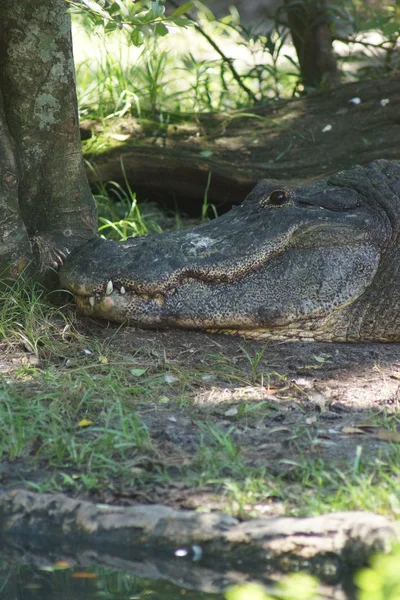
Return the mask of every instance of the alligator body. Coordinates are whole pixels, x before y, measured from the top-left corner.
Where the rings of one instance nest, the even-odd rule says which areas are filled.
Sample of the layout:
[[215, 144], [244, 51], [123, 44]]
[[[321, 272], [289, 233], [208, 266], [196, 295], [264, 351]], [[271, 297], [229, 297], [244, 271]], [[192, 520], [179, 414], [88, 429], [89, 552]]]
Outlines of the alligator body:
[[259, 183], [242, 204], [221, 217], [187, 231], [160, 233], [119, 243], [97, 238], [86, 243], [71, 254], [60, 272], [61, 284], [75, 294], [78, 309], [86, 315], [151, 327], [184, 327], [239, 334], [255, 338], [343, 341], [400, 341], [400, 164], [379, 160], [364, 167], [356, 166], [349, 170], [295, 189], [268, 182]]

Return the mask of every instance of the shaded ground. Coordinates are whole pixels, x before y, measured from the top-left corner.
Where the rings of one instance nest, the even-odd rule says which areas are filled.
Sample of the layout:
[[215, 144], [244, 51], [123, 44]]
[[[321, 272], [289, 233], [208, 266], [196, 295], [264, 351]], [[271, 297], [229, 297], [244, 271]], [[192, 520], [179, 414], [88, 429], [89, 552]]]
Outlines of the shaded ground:
[[[190, 391], [193, 404], [179, 409], [154, 404], [146, 407], [141, 416], [159, 445], [161, 461], [190, 462], [202, 436], [213, 442], [201, 426], [203, 422], [211, 423], [232, 437], [244, 462], [250, 466], [265, 466], [269, 475], [278, 475], [296, 468], [290, 461], [299, 462], [310, 458], [326, 460], [331, 469], [347, 467], [357, 460], [358, 448], [362, 447], [362, 461], [370, 461], [390, 450], [390, 440], [400, 441], [400, 433], [391, 435], [394, 426], [389, 416], [397, 413], [400, 402], [400, 345], [272, 343], [268, 345], [232, 337], [182, 331], [155, 332], [135, 331], [127, 328], [119, 332], [115, 345], [122, 350], [146, 347], [160, 356], [165, 352], [169, 363], [180, 370], [205, 369], [202, 380], [211, 384]], [[196, 508], [211, 500], [207, 491], [194, 491], [178, 488], [154, 490], [157, 501], [187, 508]], [[277, 513], [282, 509], [279, 503], [258, 504], [256, 512]], [[237, 372], [237, 381], [221, 376], [221, 365], [228, 365]], [[382, 415], [382, 427], [378, 427], [371, 413]], [[264, 384], [245, 384], [249, 375]], [[215, 498], [214, 507], [220, 507], [220, 500]]]
[[[312, 480], [325, 469], [334, 472], [358, 471], [362, 465], [372, 465], [384, 458], [388, 465], [398, 457], [398, 411], [400, 400], [400, 344], [382, 344], [260, 343], [227, 336], [180, 330], [157, 332], [114, 327], [81, 320], [79, 327], [90, 330], [89, 344], [102, 349], [94, 362], [94, 351], [91, 345], [77, 361], [62, 359], [57, 366], [59, 370], [73, 373], [74, 369], [96, 366], [94, 378], [112, 366], [130, 369], [135, 399], [135, 413], [146, 426], [152, 442], [151, 450], [136, 453], [132, 471], [140, 480], [142, 474], [146, 481], [139, 485], [117, 478], [98, 490], [81, 489], [78, 496], [97, 501], [127, 505], [139, 503], [159, 503], [193, 509], [204, 506], [232, 511], [237, 514], [280, 515], [288, 506], [297, 506], [294, 514], [306, 514], [299, 504], [299, 494], [313, 496]], [[220, 468], [214, 482], [202, 482], [201, 460], [210, 461], [213, 452], [217, 462], [225, 459], [227, 472], [240, 463], [244, 469], [260, 468], [269, 492], [255, 494], [253, 503], [240, 505], [240, 492], [228, 497], [221, 483], [224, 467]], [[25, 487], [27, 480], [42, 485], [49, 477], [48, 467], [42, 462], [32, 468], [33, 447], [29, 458], [0, 463], [1, 484], [6, 487]], [[24, 353], [1, 362], [3, 371], [30, 358]], [[285, 499], [277, 490], [274, 494], [276, 477], [285, 479]], [[159, 472], [168, 473], [168, 477], [148, 480], [144, 475]], [[153, 378], [141, 387], [140, 379], [151, 371]], [[14, 383], [35, 391], [34, 383]], [[88, 426], [86, 433], [87, 439], [97, 437]], [[310, 485], [304, 478], [308, 468], [310, 473]], [[74, 476], [75, 470], [68, 468], [63, 471]], [[238, 477], [238, 490], [245, 485]], [[188, 478], [187, 474], [192, 468], [195, 474]]]

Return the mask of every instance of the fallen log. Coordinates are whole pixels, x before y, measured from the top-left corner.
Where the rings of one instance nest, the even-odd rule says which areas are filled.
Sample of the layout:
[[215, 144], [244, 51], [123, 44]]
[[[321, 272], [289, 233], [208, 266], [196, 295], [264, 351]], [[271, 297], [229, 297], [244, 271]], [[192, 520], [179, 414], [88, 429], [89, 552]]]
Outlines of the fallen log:
[[255, 519], [243, 522], [224, 514], [178, 510], [162, 505], [145, 505], [126, 507], [97, 504], [70, 498], [62, 494], [55, 495], [35, 493], [24, 490], [0, 492], [0, 537], [30, 539], [30, 548], [36, 539], [43, 545], [57, 542], [65, 544], [88, 545], [94, 550], [111, 551], [122, 558], [135, 552], [162, 555], [166, 557], [181, 556], [203, 568], [222, 570], [233, 569], [238, 572], [257, 573], [286, 572], [304, 568], [322, 577], [338, 573], [344, 565], [347, 570], [365, 564], [373, 553], [390, 551], [394, 542], [400, 537], [397, 527], [383, 516], [364, 512], [344, 512], [304, 518], [280, 517]]
[[123, 184], [121, 158], [131, 187], [141, 197], [179, 208], [197, 216], [205, 194], [209, 172], [212, 176], [207, 201], [225, 209], [241, 201], [258, 180], [266, 178], [293, 185], [357, 164], [365, 164], [377, 158], [400, 160], [400, 77], [347, 84], [300, 99], [284, 100], [245, 110], [214, 114], [210, 113], [181, 117], [167, 125], [127, 119], [116, 121], [114, 128], [98, 134], [107, 148], [99, 154], [86, 155], [92, 166], [88, 173], [91, 184], [101, 181], [113, 180]]

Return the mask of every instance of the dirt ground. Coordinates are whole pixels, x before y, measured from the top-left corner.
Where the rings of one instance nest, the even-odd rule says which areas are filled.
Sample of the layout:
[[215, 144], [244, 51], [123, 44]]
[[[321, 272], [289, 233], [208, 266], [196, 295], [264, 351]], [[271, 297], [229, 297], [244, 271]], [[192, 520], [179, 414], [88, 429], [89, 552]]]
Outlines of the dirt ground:
[[[137, 414], [147, 427], [152, 441], [152, 452], [137, 457], [137, 472], [151, 472], [159, 466], [170, 473], [169, 482], [155, 481], [140, 487], [117, 480], [101, 491], [82, 491], [79, 496], [89, 500], [127, 506], [142, 503], [161, 503], [177, 508], [195, 509], [206, 505], [210, 509], [231, 510], [238, 515], [238, 507], [230, 506], [224, 494], [216, 491], [218, 486], [197, 486], [180, 472], [181, 466], [189, 468], [196, 461], [198, 466], [200, 446], [215, 447], [215, 439], [210, 428], [214, 428], [233, 442], [239, 457], [246, 467], [264, 467], [273, 484], [274, 476], [286, 476], [285, 494], [295, 499], [303, 490], [293, 471], [311, 461], [314, 468], [349, 471], [354, 465], [371, 463], [395, 451], [400, 441], [400, 344], [352, 344], [257, 342], [236, 337], [181, 330], [157, 331], [115, 327], [82, 319], [79, 323], [88, 339], [107, 346], [117, 360], [130, 361], [140, 353], [140, 360], [161, 378], [165, 376], [165, 397], [157, 390], [153, 399], [147, 397], [134, 408]], [[32, 464], [21, 460], [0, 463], [0, 477], [3, 485], [21, 487], [21, 481], [44, 482], [49, 475], [46, 466], [32, 470]], [[241, 507], [246, 515], [265, 516], [281, 514], [286, 510], [281, 498], [272, 494], [250, 506]], [[187, 375], [186, 384], [181, 380]]]
[[[206, 422], [231, 435], [245, 464], [251, 466], [266, 466], [271, 476], [280, 475], [296, 467], [289, 461], [320, 459], [334, 467], [347, 469], [357, 460], [370, 461], [391, 451], [394, 442], [400, 442], [400, 433], [396, 429], [400, 398], [400, 344], [349, 344], [254, 342], [235, 337], [180, 330], [157, 332], [126, 328], [119, 331], [113, 342], [114, 348], [124, 354], [145, 348], [156, 358], [160, 356], [177, 371], [201, 370], [204, 384], [188, 386], [184, 396], [192, 400], [178, 407], [153, 402], [138, 410], [159, 450], [160, 461], [168, 466], [190, 464], [202, 438], [207, 443], [208, 435], [200, 425]], [[146, 501], [166, 503], [173, 506], [196, 509], [206, 502], [210, 508], [224, 508], [221, 498], [214, 495], [211, 489], [191, 490], [178, 480], [173, 485], [156, 487], [143, 493], [121, 488], [102, 500], [127, 504]], [[284, 510], [278, 501], [257, 504], [256, 514], [279, 514]], [[224, 376], [221, 367], [225, 363], [228, 376]], [[110, 330], [102, 331], [99, 336], [109, 336]], [[255, 370], [255, 357], [262, 355]], [[232, 380], [232, 368], [237, 375], [237, 380]], [[252, 384], [247, 383], [252, 376], [256, 381]], [[296, 493], [297, 484], [293, 484], [292, 493]]]

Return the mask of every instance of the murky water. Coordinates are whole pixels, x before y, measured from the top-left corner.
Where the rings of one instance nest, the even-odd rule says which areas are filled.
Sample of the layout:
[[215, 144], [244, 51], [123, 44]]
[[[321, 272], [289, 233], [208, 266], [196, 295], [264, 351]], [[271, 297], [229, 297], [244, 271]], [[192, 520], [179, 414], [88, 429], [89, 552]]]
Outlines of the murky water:
[[[244, 563], [243, 559], [233, 556], [231, 561], [211, 559], [197, 547], [174, 549], [162, 549], [147, 545], [135, 546], [123, 539], [115, 539], [113, 543], [102, 544], [59, 536], [50, 538], [42, 531], [33, 536], [18, 535], [12, 536], [0, 536], [0, 600], [225, 600], [225, 591], [238, 584], [253, 582], [261, 583], [268, 594], [274, 597], [277, 592], [276, 583], [282, 578], [282, 572], [274, 570], [272, 565], [264, 561], [259, 565], [256, 561]], [[325, 569], [319, 573], [320, 585], [314, 580], [321, 597], [325, 600], [355, 600], [354, 588], [350, 583], [341, 585], [346, 571]], [[278, 597], [297, 598], [298, 584], [297, 579], [292, 585], [290, 592], [283, 595], [278, 593]], [[284, 574], [285, 585], [289, 582]]]
[[170, 600], [174, 599], [191, 600], [223, 600], [223, 594], [215, 594], [192, 590], [161, 580], [156, 581], [142, 578], [115, 570], [106, 569], [97, 567], [81, 569], [71, 568], [61, 560], [58, 564], [36, 567], [1, 561], [0, 557], [0, 600]]
[[[46, 564], [35, 566], [4, 560], [0, 555], [0, 600], [179, 600], [225, 600], [223, 592], [211, 592], [187, 587], [187, 572], [185, 576], [185, 582], [180, 584], [176, 580], [176, 573], [172, 574], [173, 583], [167, 579], [150, 579], [124, 572], [118, 569], [111, 569], [97, 566], [74, 567], [63, 560], [57, 561], [53, 564]], [[347, 594], [337, 586], [321, 586], [320, 597], [329, 600], [354, 600], [354, 594]], [[225, 589], [227, 579], [222, 575], [210, 584], [206, 576], [203, 588], [211, 587]], [[151, 562], [143, 566], [147, 573], [151, 568]], [[155, 566], [154, 577], [159, 575]]]

